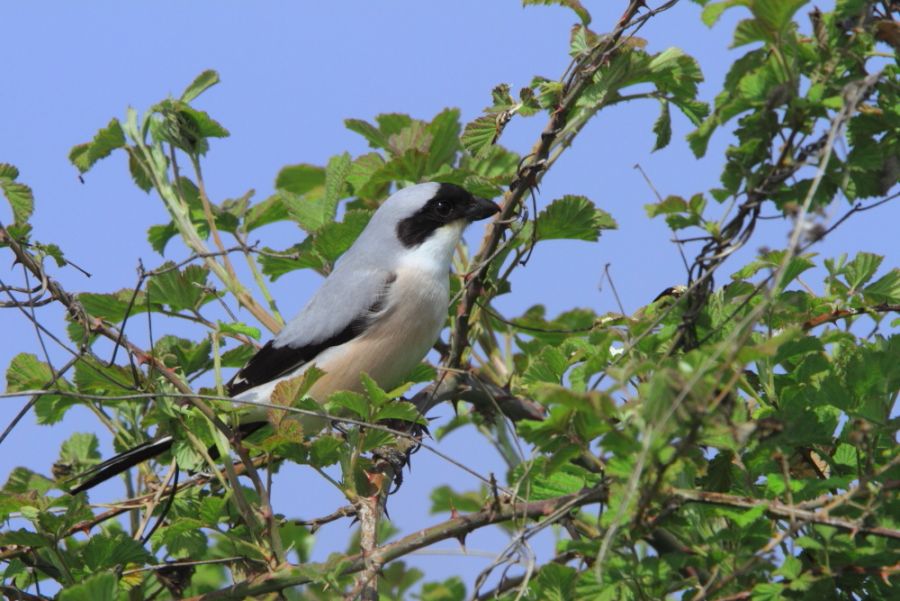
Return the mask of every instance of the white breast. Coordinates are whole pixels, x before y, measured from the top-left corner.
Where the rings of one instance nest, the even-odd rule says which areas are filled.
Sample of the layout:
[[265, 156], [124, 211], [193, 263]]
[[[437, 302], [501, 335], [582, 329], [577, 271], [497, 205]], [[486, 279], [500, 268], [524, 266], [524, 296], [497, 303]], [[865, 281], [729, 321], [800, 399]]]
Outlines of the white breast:
[[336, 390], [361, 390], [360, 374], [364, 372], [371, 376], [385, 391], [398, 386], [422, 360], [437, 340], [447, 318], [449, 273], [442, 278], [427, 276], [416, 268], [404, 267], [397, 270], [397, 277], [391, 286], [385, 307], [366, 331], [359, 337], [342, 345], [329, 349], [316, 358], [315, 364], [327, 373], [311, 389], [310, 394], [321, 401]]

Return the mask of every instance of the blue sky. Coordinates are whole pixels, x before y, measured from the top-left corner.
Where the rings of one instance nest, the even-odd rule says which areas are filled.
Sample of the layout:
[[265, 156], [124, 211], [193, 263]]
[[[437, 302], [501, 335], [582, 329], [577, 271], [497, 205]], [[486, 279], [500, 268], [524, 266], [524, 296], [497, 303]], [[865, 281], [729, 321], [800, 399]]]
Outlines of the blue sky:
[[[402, 112], [428, 119], [447, 106], [461, 108], [463, 121], [472, 120], [489, 103], [491, 87], [504, 81], [517, 90], [537, 74], [557, 78], [568, 63], [567, 42], [574, 15], [560, 8], [522, 8], [517, 0], [359, 1], [242, 3], [238, 2], [35, 2], [8, 4], [4, 9], [4, 34], [0, 39], [5, 88], [0, 98], [0, 162], [14, 163], [35, 193], [34, 239], [59, 243], [69, 258], [93, 274], [89, 280], [72, 268], [52, 271], [69, 291], [108, 291], [133, 286], [139, 258], [150, 268], [164, 261], [146, 243], [146, 227], [168, 221], [161, 203], [132, 186], [123, 155], [102, 162], [80, 182], [66, 155], [73, 145], [89, 140], [97, 129], [132, 106], [140, 111], [169, 94], [177, 95], [202, 69], [217, 69], [223, 81], [197, 102], [232, 132], [230, 138], [214, 141], [203, 167], [212, 199], [236, 198], [252, 188], [260, 201], [272, 192], [275, 175], [282, 166], [300, 162], [324, 164], [330, 156], [347, 150], [355, 155], [368, 150], [363, 139], [343, 127], [343, 118], [369, 119], [382, 112]], [[539, 246], [528, 266], [514, 275], [512, 293], [498, 300], [497, 307], [512, 316], [539, 302], [552, 314], [579, 305], [601, 312], [618, 310], [608, 285], [600, 285], [607, 262], [627, 312], [635, 311], [667, 287], [685, 282], [684, 268], [663, 222], [647, 220], [643, 208], [654, 196], [633, 165], [640, 163], [661, 193], [688, 196], [716, 185], [728, 131], [715, 134], [706, 159], [695, 160], [683, 140], [690, 124], [676, 115], [672, 145], [652, 154], [656, 103], [619, 106], [596, 119], [543, 181], [539, 206], [567, 193], [584, 194], [617, 218], [620, 228], [596, 242], [552, 242]], [[711, 102], [735, 53], [727, 49], [737, 11], [709, 30], [699, 21], [699, 8], [686, 0], [648, 24], [640, 33], [654, 52], [676, 45], [697, 58], [708, 80], [701, 88], [701, 98]], [[75, 411], [54, 428], [38, 427], [29, 415], [0, 448], [0, 481], [18, 464], [48, 473], [60, 443], [73, 432], [100, 430], [86, 412]], [[392, 498], [391, 515], [405, 532], [442, 519], [427, 515], [429, 490], [446, 482], [459, 489], [477, 488], [477, 482], [449, 465], [421, 451], [402, 490]], [[885, 266], [898, 265], [900, 208], [896, 204], [856, 216], [815, 249], [825, 257], [864, 249], [886, 255]], [[302, 468], [285, 468], [275, 485], [275, 509], [290, 516], [314, 517], [328, 512], [341, 498]], [[476, 552], [500, 550], [504, 539], [494, 531], [469, 537], [470, 557], [423, 555], [413, 559], [432, 579], [462, 572], [469, 582], [490, 560]], [[505, 472], [500, 458], [471, 432], [457, 432], [439, 443], [441, 450], [484, 472]], [[40, 351], [32, 326], [17, 311], [0, 311], [0, 364], [4, 368], [16, 353]], [[286, 317], [296, 313], [317, 285], [317, 276], [297, 271], [280, 279], [272, 289]], [[790, 223], [762, 221], [754, 241], [731, 263], [734, 270], [760, 247], [784, 244]], [[513, 120], [501, 141], [513, 150], [526, 153], [546, 119]], [[257, 232], [264, 245], [282, 249], [300, 240], [301, 230], [284, 223]], [[597, 31], [609, 31], [626, 2], [587, 1]], [[321, 530], [316, 557], [341, 548], [349, 532], [344, 524]], [[1, 399], [0, 428], [8, 422], [25, 400]], [[20, 283], [22, 274], [7, 260], [0, 262], [0, 278]], [[43, 309], [41, 320], [61, 331], [61, 312]], [[848, 208], [845, 203], [828, 209], [832, 222]], [[0, 203], [0, 221], [10, 222], [8, 206]], [[446, 418], [452, 410], [443, 405], [432, 413]], [[66, 353], [51, 348], [53, 360], [63, 362]], [[450, 542], [439, 546], [456, 554], [460, 546]], [[166, 258], [183, 256], [173, 243]], [[547, 537], [538, 546], [541, 555], [549, 551]], [[115, 495], [117, 484], [102, 494]]]

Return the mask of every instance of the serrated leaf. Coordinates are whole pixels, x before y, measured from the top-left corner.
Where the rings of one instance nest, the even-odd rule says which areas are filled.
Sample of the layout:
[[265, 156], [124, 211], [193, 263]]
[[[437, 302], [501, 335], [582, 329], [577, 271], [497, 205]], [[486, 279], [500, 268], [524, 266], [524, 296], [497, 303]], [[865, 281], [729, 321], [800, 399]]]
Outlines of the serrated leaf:
[[0, 163], [0, 178], [6, 178], [4, 179], [14, 180], [18, 178], [19, 174], [19, 170], [13, 165], [6, 163]]
[[379, 410], [373, 418], [373, 421], [378, 421], [391, 419], [400, 420], [413, 423], [427, 424], [425, 419], [413, 404], [405, 401], [395, 401], [387, 404]]
[[[313, 233], [325, 225], [333, 221], [338, 201], [344, 197], [344, 192], [346, 188], [347, 176], [350, 172], [351, 163], [349, 153], [333, 156], [328, 162], [328, 167], [324, 170], [323, 188], [320, 193], [317, 188], [307, 190], [307, 196], [300, 196], [293, 194], [285, 194], [282, 198], [289, 214], [305, 230], [309, 233]], [[314, 181], [308, 170], [302, 183], [299, 169], [295, 169], [292, 177], [294, 189], [305, 189]], [[319, 176], [315, 175], [316, 181]]]
[[299, 400], [303, 398], [318, 379], [324, 375], [324, 372], [313, 365], [305, 370], [301, 375], [279, 382], [275, 387], [272, 393], [270, 403], [286, 406], [295, 406]]
[[541, 569], [531, 584], [530, 589], [538, 599], [549, 601], [569, 601], [576, 598], [575, 593], [576, 580], [578, 573], [574, 568], [556, 563], [546, 563]]
[[323, 435], [316, 438], [310, 445], [310, 460], [312, 464], [317, 467], [324, 467], [338, 463], [340, 460], [342, 452], [346, 452], [347, 448], [346, 442], [341, 438], [329, 435]]
[[111, 323], [121, 322], [129, 313], [134, 314], [146, 311], [146, 300], [144, 293], [140, 292], [135, 296], [133, 289], [123, 289], [113, 293], [106, 294], [94, 293], [81, 293], [76, 297], [90, 316], [101, 318]]
[[660, 150], [670, 144], [672, 132], [671, 123], [671, 118], [668, 101], [664, 99], [660, 99], [661, 109], [660, 114], [653, 127], [653, 131], [656, 135], [656, 141], [652, 151]]
[[91, 537], [82, 549], [82, 555], [87, 566], [93, 571], [97, 571], [117, 566], [121, 566], [129, 564], [138, 564], [142, 565], [153, 561], [152, 555], [145, 549], [141, 543], [133, 539], [122, 532], [117, 532], [111, 536], [104, 534], [98, 534]]
[[364, 419], [368, 418], [369, 412], [369, 401], [361, 394], [350, 391], [340, 391], [330, 396], [328, 400], [331, 405], [350, 411], [358, 417]]
[[352, 188], [356, 196], [370, 200], [381, 195], [388, 183], [378, 176], [386, 164], [384, 159], [379, 153], [371, 152], [357, 157], [353, 162], [347, 177], [347, 182]]
[[483, 156], [495, 142], [499, 133], [496, 115], [488, 114], [477, 118], [466, 125], [461, 138], [462, 145], [470, 154], [476, 157]]
[[345, 153], [331, 157], [326, 168], [325, 175], [325, 212], [323, 222], [328, 222], [333, 220], [338, 202], [346, 196], [346, 181], [352, 165], [350, 154], [346, 151]]
[[153, 249], [161, 255], [163, 255], [166, 246], [169, 240], [178, 235], [178, 230], [173, 221], [165, 225], [154, 225], [149, 228], [147, 234], [148, 241]]
[[97, 161], [108, 156], [114, 150], [125, 146], [126, 140], [120, 122], [116, 119], [112, 119], [106, 127], [98, 131], [91, 142], [78, 145], [72, 148], [69, 155], [70, 161], [83, 173], [87, 172]]
[[147, 294], [151, 303], [159, 305], [168, 305], [172, 312], [195, 309], [214, 298], [206, 290], [209, 271], [206, 267], [198, 265], [190, 265], [181, 270], [171, 268], [174, 264], [166, 263], [160, 269], [170, 268], [158, 275], [153, 276], [147, 286]]
[[590, 24], [591, 20], [591, 15], [579, 0], [523, 0], [522, 2], [523, 6], [538, 5], [559, 5], [570, 9], [575, 12], [578, 17], [585, 26]]
[[108, 366], [98, 363], [95, 359], [85, 358], [75, 364], [75, 373], [74, 380], [79, 392], [91, 394], [106, 395], [119, 395], [133, 392], [135, 383], [133, 374], [130, 369], [117, 365]]
[[181, 95], [180, 100], [187, 103], [192, 101], [209, 88], [220, 82], [219, 75], [215, 70], [205, 70], [194, 79]]
[[863, 289], [863, 295], [872, 302], [881, 303], [900, 303], [900, 269], [895, 268]]
[[392, 136], [399, 133], [410, 126], [414, 121], [409, 115], [401, 113], [384, 113], [376, 116], [376, 121], [379, 129], [388, 139]]
[[324, 168], [318, 166], [307, 164], [298, 164], [284, 167], [279, 172], [276, 178], [275, 185], [276, 189], [287, 191], [297, 195], [303, 195], [325, 187], [326, 173]]
[[245, 324], [241, 322], [224, 322], [218, 321], [218, 328], [220, 332], [247, 336], [258, 341], [260, 339], [261, 335], [259, 328]]
[[60, 460], [67, 463], [83, 465], [90, 465], [96, 463], [100, 460], [99, 443], [95, 434], [91, 433], [75, 433], [61, 445]]
[[202, 500], [198, 514], [200, 519], [205, 525], [214, 526], [218, 524], [223, 518], [227, 517], [227, 513], [225, 508], [226, 504], [226, 500], [221, 497], [210, 496]]
[[849, 262], [844, 267], [843, 272], [846, 278], [848, 286], [854, 291], [858, 289], [869, 281], [874, 276], [885, 257], [876, 254], [864, 252], [860, 252]]
[[33, 213], [34, 205], [34, 200], [33, 193], [30, 187], [24, 184], [14, 181], [10, 178], [0, 177], [0, 188], [10, 204], [13, 215], [14, 223], [20, 226], [25, 225], [30, 217]]
[[5, 532], [0, 532], [0, 545], [15, 545], [27, 547], [38, 548], [50, 546], [53, 543], [47, 537], [41, 534], [23, 529], [18, 529]]
[[445, 484], [434, 489], [430, 494], [431, 504], [430, 513], [434, 514], [456, 510], [466, 512], [476, 512], [480, 510], [484, 504], [485, 496], [483, 491], [473, 491], [461, 493], [455, 491], [450, 487]]
[[313, 239], [313, 246], [319, 257], [331, 262], [336, 261], [355, 241], [365, 228], [372, 216], [372, 212], [365, 210], [348, 210], [341, 222], [330, 222], [324, 225], [315, 235]]
[[[206, 370], [212, 367], [211, 350], [211, 342], [208, 337], [196, 343], [190, 340], [170, 335], [166, 335], [156, 341], [153, 349], [156, 354], [168, 367], [179, 370], [187, 375]], [[228, 366], [223, 362], [223, 366]]]
[[283, 275], [295, 270], [310, 268], [322, 272], [325, 266], [325, 262], [315, 249], [312, 236], [305, 238], [301, 243], [280, 251], [268, 248], [263, 248], [264, 253], [258, 257], [263, 273], [268, 276], [273, 282]]
[[579, 492], [585, 488], [593, 485], [599, 480], [599, 476], [592, 474], [582, 467], [566, 462], [558, 465], [547, 474], [545, 469], [549, 464], [546, 457], [541, 457], [531, 467], [523, 463], [515, 467], [510, 476], [510, 481], [526, 483], [530, 488], [530, 498], [534, 500], [548, 499]]
[[54, 486], [54, 482], [48, 478], [29, 469], [21, 466], [13, 469], [3, 487], [3, 491], [7, 493], [20, 494], [36, 492], [40, 494], [44, 494]]
[[258, 203], [253, 204], [247, 211], [244, 217], [244, 231], [249, 232], [268, 224], [284, 220], [288, 218], [288, 212], [283, 201], [283, 197], [278, 194], [273, 194], [272, 196]]
[[446, 109], [435, 117], [427, 127], [427, 131], [431, 136], [431, 142], [429, 146], [425, 174], [435, 173], [442, 165], [451, 165], [460, 147], [459, 137], [460, 131], [459, 116], [461, 112], [457, 109]]
[[116, 601], [118, 588], [117, 578], [115, 574], [110, 572], [106, 573], [102, 573], [91, 576], [77, 584], [68, 587], [59, 592], [57, 597], [58, 601]]
[[378, 128], [363, 120], [357, 119], [345, 119], [344, 123], [346, 128], [363, 136], [369, 143], [370, 147], [377, 148], [386, 149], [388, 144], [386, 135]]
[[[53, 375], [51, 369], [46, 363], [42, 362], [33, 354], [21, 353], [13, 358], [6, 372], [7, 390], [13, 392], [45, 389], [53, 380]], [[59, 422], [68, 409], [79, 402], [76, 399], [62, 395], [40, 395], [35, 401], [35, 414], [39, 424], [47, 425]], [[72, 389], [69, 383], [60, 377], [52, 387], [57, 389], [66, 390]]]
[[6, 371], [7, 391], [14, 392], [36, 389], [41, 389], [52, 380], [53, 376], [50, 366], [39, 360], [35, 354], [21, 353], [14, 357]]
[[538, 355], [531, 357], [528, 367], [522, 374], [523, 381], [528, 383], [547, 382], [556, 384], [560, 383], [563, 375], [568, 366], [568, 362], [565, 356], [556, 346], [547, 346], [542, 349]]
[[595, 241], [599, 238], [601, 229], [615, 229], [617, 225], [611, 216], [606, 212], [597, 208], [587, 197], [576, 195], [567, 195], [554, 201], [539, 213], [536, 221], [537, 237], [542, 240], [555, 239], [574, 239], [590, 241]]

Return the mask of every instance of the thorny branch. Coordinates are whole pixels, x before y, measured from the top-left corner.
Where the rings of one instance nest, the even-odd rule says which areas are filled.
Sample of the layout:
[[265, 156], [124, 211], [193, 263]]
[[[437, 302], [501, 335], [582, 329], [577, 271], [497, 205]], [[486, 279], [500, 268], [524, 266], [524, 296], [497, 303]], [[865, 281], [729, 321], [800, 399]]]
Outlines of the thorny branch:
[[[476, 513], [456, 517], [431, 527], [415, 532], [396, 541], [378, 547], [373, 554], [373, 559], [383, 565], [393, 560], [440, 541], [460, 538], [473, 531], [488, 525], [516, 519], [537, 519], [553, 514], [563, 507], [573, 509], [604, 501], [606, 497], [606, 490], [603, 485], [577, 493], [546, 500], [523, 503], [513, 503], [503, 502]], [[357, 573], [365, 568], [366, 563], [362, 553], [333, 559], [327, 564], [310, 564], [300, 567], [294, 567], [250, 578], [227, 588], [190, 598], [184, 601], [221, 601], [242, 599], [312, 582], [315, 575], [327, 573], [330, 566], [339, 567], [342, 575]]]
[[[603, 65], [617, 49], [623, 36], [628, 29], [641, 25], [650, 17], [677, 4], [677, 0], [669, 2], [651, 12], [636, 18], [639, 9], [645, 6], [644, 0], [632, 0], [610, 35], [604, 37], [600, 43], [568, 69], [568, 75], [563, 82], [561, 100], [520, 169], [504, 198], [501, 212], [487, 229], [479, 248], [472, 260], [475, 270], [468, 274], [465, 288], [451, 336], [449, 353], [443, 363], [449, 367], [458, 368], [463, 364], [463, 355], [469, 343], [468, 338], [471, 316], [475, 312], [478, 299], [483, 295], [489, 263], [486, 259], [492, 256], [509, 227], [510, 221], [518, 212], [528, 192], [539, 184], [548, 166], [549, 154], [564, 132], [568, 119], [585, 87], [591, 83], [594, 72]], [[455, 382], [452, 375], [445, 377], [444, 386], [452, 387]]]

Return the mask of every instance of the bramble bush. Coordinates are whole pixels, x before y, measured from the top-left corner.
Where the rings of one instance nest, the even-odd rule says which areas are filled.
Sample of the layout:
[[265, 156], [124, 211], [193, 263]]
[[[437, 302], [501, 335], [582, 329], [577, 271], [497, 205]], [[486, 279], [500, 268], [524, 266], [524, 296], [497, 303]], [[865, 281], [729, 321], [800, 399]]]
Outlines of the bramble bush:
[[[675, 47], [652, 53], [636, 31], [677, 3], [633, 0], [608, 33], [600, 34], [579, 0], [524, 0], [572, 9], [571, 65], [559, 79], [536, 77], [519, 92], [498, 84], [483, 115], [463, 126], [453, 108], [424, 121], [394, 113], [345, 123], [372, 147], [361, 156], [336, 155], [324, 166], [301, 164], [282, 168], [271, 198], [215, 200], [207, 195], [202, 166], [211, 138], [228, 137], [228, 130], [193, 102], [219, 79], [213, 70], [200, 74], [180, 96], [112, 121], [69, 155], [82, 174], [112, 153], [126, 153], [134, 184], [163, 203], [171, 220], [147, 229], [155, 251], [182, 244], [188, 259], [142, 270], [137, 285], [114, 292], [67, 293], [52, 273], [68, 264], [61, 239], [43, 243], [29, 222], [35, 200], [13, 165], [0, 164], [0, 186], [12, 209], [12, 222], [0, 224], [0, 245], [23, 269], [22, 282], [0, 282], [2, 306], [42, 325], [73, 357], [63, 366], [23, 352], [7, 367], [7, 397], [26, 397], [40, 424], [53, 426], [76, 404], [88, 408], [122, 451], [164, 430], [177, 436], [172, 453], [134, 469], [123, 481], [126, 500], [111, 506], [92, 505], [90, 492], [69, 495], [70, 481], [101, 460], [95, 434], [76, 434], [62, 445], [52, 476], [17, 467], [0, 490], [0, 591], [11, 599], [46, 599], [35, 583], [54, 582], [60, 601], [241, 598], [279, 592], [288, 599], [401, 598], [417, 590], [420, 599], [890, 599], [897, 586], [900, 461], [894, 407], [900, 387], [900, 271], [873, 253], [824, 258], [813, 252], [817, 243], [857, 214], [896, 201], [900, 156], [900, 115], [896, 55], [900, 39], [895, 0], [840, 0], [826, 13], [802, 0], [696, 0], [711, 28], [724, 11], [743, 11], [732, 45], [746, 50], [733, 64], [711, 106], [698, 98], [701, 64]], [[366, 394], [338, 393], [322, 407], [303, 397], [310, 375], [280, 386], [272, 397], [272, 432], [242, 441], [228, 425], [238, 412], [222, 395], [223, 370], [242, 366], [263, 338], [283, 324], [267, 285], [301, 268], [327, 274], [392, 189], [420, 181], [453, 182], [504, 206], [477, 248], [461, 250], [451, 282], [454, 296], [436, 367], [423, 364], [401, 390], [383, 391], [367, 380]], [[586, 125], [603, 111], [623, 102], [657, 102], [656, 149], [671, 143], [673, 110], [690, 119], [689, 150], [701, 158], [711, 137], [734, 130], [718, 186], [687, 197], [667, 196], [646, 207], [649, 218], [663, 218], [689, 255], [687, 279], [631, 315], [576, 308], [551, 317], [538, 305], [517, 316], [503, 316], [492, 301], [510, 291], [509, 277], [549, 239], [596, 240], [615, 220], [585, 196], [567, 194], [528, 217], [531, 196]], [[407, 535], [392, 531], [382, 509], [397, 466], [384, 459], [465, 426], [489, 438], [512, 468], [497, 480], [482, 474], [480, 490], [434, 489], [433, 512], [451, 516]], [[415, 550], [495, 524], [504, 524], [511, 543], [467, 592], [458, 578], [436, 583], [402, 561]], [[266, 473], [286, 460], [309, 466], [348, 500], [332, 515], [302, 523], [272, 506]], [[308, 560], [313, 533], [321, 524], [338, 519], [360, 521], [346, 552], [317, 564]], [[774, 213], [791, 225], [784, 247], [764, 249], [746, 265], [733, 264], [733, 252], [751, 242], [759, 219]], [[298, 225], [307, 235], [290, 249], [248, 244], [249, 234], [280, 220]], [[533, 147], [517, 151], [502, 146], [504, 127], [515, 118], [547, 122]], [[423, 443], [416, 426], [436, 403], [463, 402], [458, 417]], [[323, 410], [344, 425], [307, 439], [285, 413]], [[529, 539], [552, 525], [562, 532], [552, 560], [540, 564], [523, 551]], [[168, 326], [143, 349], [128, 336], [143, 313]], [[48, 304], [65, 307], [65, 328], [44, 318]], [[254, 322], [242, 323], [221, 312], [221, 305], [246, 309]], [[823, 266], [824, 282], [810, 287], [800, 275]], [[825, 208], [842, 216], [828, 224]]]

